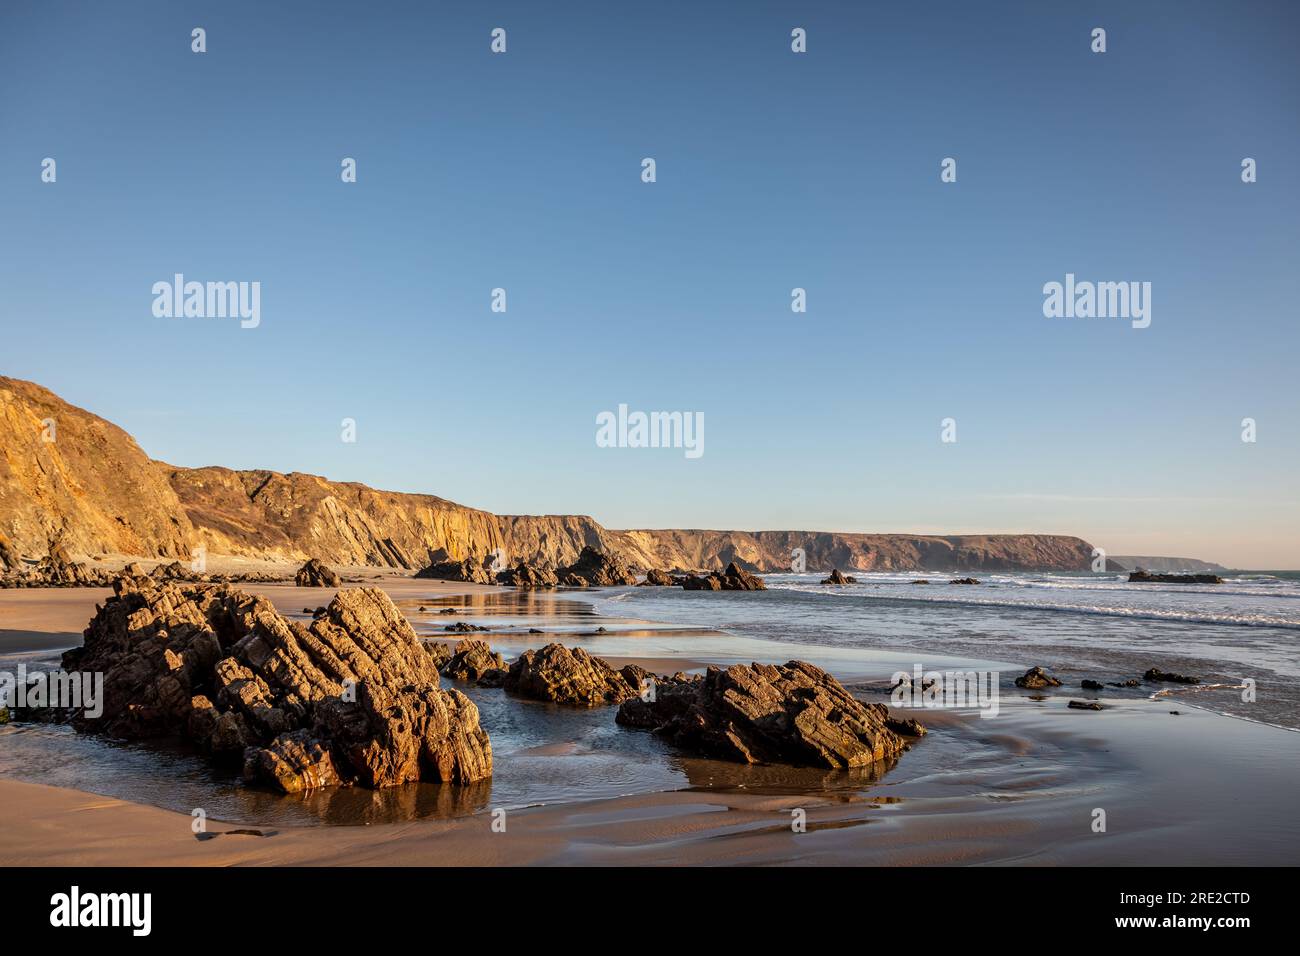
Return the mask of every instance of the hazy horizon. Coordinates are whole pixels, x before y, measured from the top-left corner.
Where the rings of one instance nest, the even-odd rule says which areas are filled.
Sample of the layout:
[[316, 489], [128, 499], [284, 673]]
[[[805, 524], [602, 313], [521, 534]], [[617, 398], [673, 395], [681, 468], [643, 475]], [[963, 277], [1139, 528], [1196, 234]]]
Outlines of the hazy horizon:
[[[955, 1], [910, 8], [806, 10], [772, 2], [736, 10], [672, 2], [622, 11], [582, 2], [557, 10], [506, 2], [487, 12], [398, 3], [361, 14], [350, 4], [185, 6], [153, 0], [126, 8], [9, 5], [0, 23], [0, 197], [10, 238], [0, 266], [4, 369], [125, 428], [150, 456], [178, 465], [301, 471], [388, 490], [430, 494], [499, 514], [589, 514], [607, 528], [774, 529], [936, 534], [1074, 534], [1112, 553], [1196, 558], [1238, 568], [1300, 568], [1300, 393], [1296, 381], [1300, 189], [1287, 164], [1300, 150], [1295, 4], [1096, 3], [1081, 11], [1011, 2], [1005, 16]], [[260, 282], [260, 322], [155, 316], [153, 287], [179, 273], [197, 282]], [[1150, 283], [1150, 322], [1044, 317], [1044, 285], [1067, 280]], [[597, 416], [620, 406], [702, 415], [704, 450], [598, 447]], [[807, 29], [808, 53], [791, 52], [791, 28]], [[494, 27], [508, 30], [507, 53], [489, 50]], [[1089, 50], [1092, 28], [1107, 29], [1107, 52]], [[1242, 158], [1258, 161], [1258, 182], [1241, 182]], [[956, 158], [957, 181], [940, 182], [941, 161]], [[206, 53], [191, 52], [192, 28], [206, 29]], [[494, 288], [508, 290], [507, 312], [490, 310]], [[792, 289], [806, 289], [807, 312], [791, 312]], [[340, 181], [343, 159], [356, 159], [357, 182]], [[57, 182], [41, 181], [44, 158], [57, 159]], [[641, 181], [644, 157], [656, 159], [656, 182]], [[1242, 442], [1242, 419], [1257, 422], [1257, 441]], [[340, 441], [342, 420], [355, 420], [356, 442]], [[949, 417], [958, 441], [940, 440]]]

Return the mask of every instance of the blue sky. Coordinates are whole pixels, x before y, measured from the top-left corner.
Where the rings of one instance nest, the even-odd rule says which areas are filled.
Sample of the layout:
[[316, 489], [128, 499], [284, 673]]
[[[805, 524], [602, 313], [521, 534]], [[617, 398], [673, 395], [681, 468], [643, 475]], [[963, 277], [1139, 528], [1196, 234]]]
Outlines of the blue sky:
[[[0, 372], [37, 381], [128, 429], [151, 455], [174, 463], [307, 471], [395, 490], [422, 491], [503, 513], [589, 513], [609, 527], [791, 528], [872, 531], [1077, 533], [1115, 553], [1183, 554], [1252, 567], [1300, 566], [1298, 347], [1300, 188], [1290, 164], [1300, 153], [1300, 9], [1285, 2], [813, 4], [9, 3], [0, 8]], [[245, 331], [232, 320], [154, 318], [151, 286], [179, 271], [191, 279], [262, 282], [262, 325]], [[1082, 279], [1152, 282], [1152, 326], [1138, 331], [1122, 320], [1044, 318], [1042, 286], [1070, 272]], [[690, 461], [678, 450], [597, 448], [594, 416], [617, 407], [704, 412], [705, 455]], [[809, 53], [790, 53], [792, 27], [807, 28]], [[489, 31], [507, 29], [508, 53], [491, 54]], [[342, 157], [358, 160], [358, 183], [340, 182]], [[940, 160], [957, 159], [958, 182], [940, 183]], [[42, 158], [58, 160], [58, 183], [40, 182]], [[807, 288], [808, 313], [790, 312], [793, 287]], [[957, 419], [957, 443], [939, 442], [942, 418]], [[1240, 161], [1258, 160], [1259, 182], [1241, 183]], [[1257, 419], [1258, 442], [1240, 442], [1240, 420]], [[1107, 53], [1089, 51], [1094, 26], [1107, 28]], [[641, 158], [656, 158], [658, 182], [641, 183]], [[507, 289], [508, 312], [489, 311], [492, 288]], [[207, 29], [208, 53], [190, 52], [194, 26]], [[357, 443], [339, 441], [342, 418], [357, 419]]]

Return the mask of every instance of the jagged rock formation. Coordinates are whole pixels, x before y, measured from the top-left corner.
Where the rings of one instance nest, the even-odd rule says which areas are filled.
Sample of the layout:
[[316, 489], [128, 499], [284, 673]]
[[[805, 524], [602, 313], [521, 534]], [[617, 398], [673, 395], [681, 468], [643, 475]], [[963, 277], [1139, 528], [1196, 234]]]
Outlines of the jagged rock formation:
[[621, 705], [616, 719], [622, 725], [652, 730], [683, 748], [710, 757], [747, 763], [774, 763], [842, 769], [862, 767], [897, 756], [909, 746], [889, 725], [889, 711], [883, 704], [859, 702], [832, 676], [807, 662], [792, 661], [780, 666], [759, 664], [710, 667], [702, 679], [656, 681], [654, 699], [632, 698]]
[[648, 672], [634, 664], [617, 671], [603, 659], [591, 656], [582, 648], [568, 648], [553, 642], [539, 651], [527, 650], [510, 667], [504, 685], [508, 692], [535, 699], [576, 706], [594, 706], [621, 702], [639, 694]]
[[438, 669], [445, 676], [452, 679], [494, 687], [501, 686], [506, 677], [506, 666], [501, 654], [492, 651], [489, 645], [483, 640], [469, 639], [457, 644], [449, 660]]
[[342, 580], [336, 573], [317, 558], [310, 558], [297, 572], [295, 578], [295, 585], [301, 587], [316, 587], [337, 588], [342, 586]]
[[688, 575], [679, 580], [684, 590], [710, 590], [714, 591], [731, 590], [751, 591], [756, 590], [766, 590], [766, 585], [761, 578], [741, 569], [733, 562], [721, 573], [715, 571], [703, 576]]
[[103, 716], [95, 720], [75, 713], [71, 721], [78, 730], [134, 739], [176, 735], [189, 739], [217, 758], [242, 758], [247, 777], [286, 791], [351, 781], [375, 789], [417, 780], [464, 783], [488, 778], [492, 768], [490, 744], [473, 703], [457, 691], [440, 689], [434, 660], [389, 598], [379, 588], [340, 590], [323, 615], [307, 625], [281, 617], [268, 600], [229, 587], [166, 583], [122, 577], [116, 584], [119, 594], [100, 608], [86, 630], [84, 645], [63, 654], [65, 669], [104, 672]]
[[566, 586], [582, 587], [587, 586], [611, 586], [637, 584], [638, 574], [616, 555], [585, 545], [576, 562], [559, 572], [560, 583]]
[[857, 579], [855, 577], [842, 574], [838, 569], [833, 569], [829, 576], [820, 582], [823, 585], [835, 585], [839, 586], [856, 583]]
[[548, 568], [536, 566], [527, 562], [521, 561], [516, 565], [502, 572], [497, 575], [497, 582], [503, 585], [519, 588], [545, 588], [554, 587], [559, 584], [559, 577]]
[[[31, 383], [0, 377], [0, 533], [9, 541], [0, 559], [11, 566], [23, 556], [43, 557], [48, 539], [61, 539], [69, 553], [185, 557], [200, 544], [211, 554], [302, 561], [314, 556], [329, 564], [382, 566], [414, 570], [445, 562], [479, 562], [492, 553], [547, 569], [572, 567], [587, 547], [615, 558], [628, 568], [683, 568], [719, 570], [732, 563], [750, 573], [789, 570], [792, 550], [803, 548], [809, 568], [868, 570], [1087, 570], [1093, 547], [1081, 539], [1055, 535], [885, 535], [794, 531], [608, 530], [586, 515], [500, 516], [432, 496], [392, 493], [306, 474], [210, 467], [186, 469], [150, 460], [123, 430]], [[55, 422], [55, 440], [46, 443], [47, 421]], [[464, 579], [479, 580], [471, 566]]]
[[487, 584], [495, 583], [496, 576], [490, 571], [488, 559], [476, 558], [446, 559], [444, 551], [440, 550], [434, 557], [433, 562], [415, 574], [416, 578], [436, 579], [468, 583]]
[[672, 586], [676, 583], [671, 575], [667, 572], [660, 569], [650, 569], [647, 573], [644, 581], [640, 582], [640, 586]]
[[1038, 689], [1062, 686], [1062, 682], [1040, 666], [1035, 666], [1014, 681], [1016, 686], [1028, 689]]

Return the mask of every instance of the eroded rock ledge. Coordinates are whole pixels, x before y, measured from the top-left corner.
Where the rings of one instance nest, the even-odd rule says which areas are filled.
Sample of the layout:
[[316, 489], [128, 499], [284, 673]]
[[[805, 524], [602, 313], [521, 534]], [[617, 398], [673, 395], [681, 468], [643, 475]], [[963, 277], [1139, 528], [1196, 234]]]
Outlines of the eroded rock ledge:
[[418, 780], [469, 783], [492, 775], [492, 752], [475, 705], [459, 691], [440, 689], [435, 660], [385, 593], [377, 588], [344, 589], [310, 625], [284, 619], [267, 599], [229, 587], [123, 578], [114, 585], [119, 594], [99, 609], [85, 632], [85, 644], [64, 654], [65, 669], [104, 672], [104, 709], [98, 720], [75, 714], [71, 723], [79, 730], [135, 739], [175, 735], [190, 740], [218, 759], [241, 759], [248, 778], [289, 792], [349, 782], [378, 789]]
[[624, 701], [615, 719], [625, 726], [652, 730], [680, 747], [711, 757], [746, 763], [776, 763], [844, 769], [862, 767], [898, 756], [909, 744], [891, 725], [903, 730], [907, 722], [893, 722], [884, 704], [859, 702], [835, 678], [811, 664], [795, 660], [783, 665], [734, 665], [725, 669], [712, 666], [703, 678], [678, 678], [656, 681], [652, 700], [639, 696]]

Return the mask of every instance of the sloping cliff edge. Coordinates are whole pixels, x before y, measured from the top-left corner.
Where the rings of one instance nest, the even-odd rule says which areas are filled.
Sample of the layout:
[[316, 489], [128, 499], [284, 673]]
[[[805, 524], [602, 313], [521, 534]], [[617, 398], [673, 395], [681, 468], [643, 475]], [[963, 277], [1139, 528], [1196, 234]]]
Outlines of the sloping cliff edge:
[[1080, 538], [1057, 535], [968, 535], [940, 536], [791, 531], [609, 530], [587, 515], [499, 516], [433, 496], [388, 492], [300, 473], [177, 467], [150, 459], [126, 431], [30, 382], [0, 376], [0, 569], [24, 556], [40, 557], [55, 540], [74, 553], [186, 558], [199, 546], [211, 553], [294, 561], [316, 556], [330, 563], [419, 569], [439, 557], [480, 557], [499, 550], [507, 561], [525, 560], [551, 565], [572, 563], [585, 545], [613, 551], [640, 568], [717, 569], [732, 561], [755, 571], [789, 570], [794, 549], [803, 548], [808, 570], [1087, 570], [1093, 547]]

